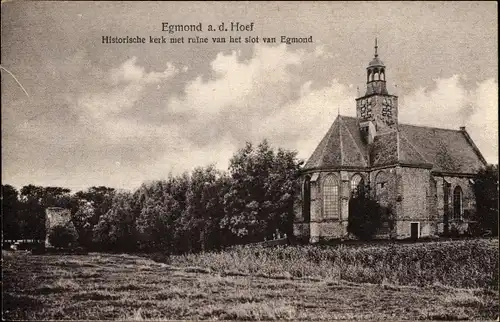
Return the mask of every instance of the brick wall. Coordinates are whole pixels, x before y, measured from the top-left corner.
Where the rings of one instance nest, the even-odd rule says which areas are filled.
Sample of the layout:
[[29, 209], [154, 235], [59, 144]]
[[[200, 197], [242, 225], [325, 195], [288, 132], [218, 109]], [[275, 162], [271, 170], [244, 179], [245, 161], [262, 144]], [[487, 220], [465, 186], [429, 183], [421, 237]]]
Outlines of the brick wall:
[[397, 228], [397, 238], [407, 238], [411, 237], [411, 223], [418, 223], [419, 230], [418, 233], [420, 237], [427, 237], [436, 235], [437, 225], [436, 219], [437, 213], [436, 184], [431, 178], [430, 169], [413, 168], [401, 167], [402, 205], [401, 213], [398, 219]]
[[[364, 178], [365, 184], [369, 184], [371, 197], [380, 201], [382, 207], [391, 207], [395, 221], [392, 230], [386, 224], [378, 235], [382, 238], [384, 234], [399, 238], [406, 238], [411, 236], [411, 222], [419, 222], [419, 237], [434, 236], [443, 232], [444, 222], [444, 180], [449, 183], [449, 191], [448, 200], [450, 216], [448, 227], [457, 227], [461, 232], [467, 228], [467, 224], [453, 220], [453, 191], [457, 185], [461, 187], [463, 195], [464, 218], [467, 222], [467, 215], [474, 212], [476, 208], [473, 187], [469, 178], [447, 176], [443, 177], [433, 176], [429, 169], [413, 168], [396, 166], [391, 168], [376, 170], [369, 173], [365, 172], [347, 171], [318, 172], [317, 180], [311, 183], [311, 224], [305, 223], [302, 214], [302, 209], [297, 209], [295, 221], [296, 222], [295, 233], [300, 236], [309, 236], [315, 241], [321, 238], [329, 239], [334, 238], [342, 238], [346, 236], [349, 211], [348, 206], [350, 195], [350, 180], [354, 174], [359, 173]], [[323, 215], [323, 181], [329, 173], [334, 174], [339, 183], [339, 219], [325, 219]], [[386, 182], [383, 193], [377, 192], [377, 175], [382, 172], [386, 175]], [[301, 183], [303, 187], [304, 175]]]
[[397, 219], [402, 220], [410, 220], [419, 221], [429, 220], [429, 212], [430, 208], [428, 204], [428, 199], [431, 194], [430, 187], [430, 169], [410, 168], [402, 168], [402, 177], [401, 175], [402, 183], [402, 212]]
[[45, 243], [47, 247], [51, 246], [48, 237], [53, 227], [61, 225], [62, 227], [71, 223], [71, 213], [69, 209], [60, 208], [56, 207], [50, 207], [46, 209], [46, 239]]
[[[369, 178], [368, 173], [364, 172], [350, 171], [335, 171], [327, 172], [318, 172], [317, 179], [311, 182], [311, 207], [310, 211], [311, 217], [311, 222], [308, 229], [304, 227], [304, 219], [302, 209], [296, 211], [295, 216], [295, 227], [294, 229], [296, 236], [303, 236], [308, 233], [313, 241], [317, 241], [320, 238], [330, 239], [335, 238], [343, 238], [347, 233], [347, 226], [349, 210], [348, 205], [351, 191], [350, 188], [350, 181], [355, 174], [360, 174], [367, 185]], [[338, 219], [329, 219], [324, 217], [323, 212], [324, 205], [323, 196], [323, 184], [324, 180], [328, 174], [333, 174], [337, 179], [339, 186], [338, 212], [339, 216]], [[302, 192], [300, 196], [301, 200], [298, 204], [302, 205], [303, 199], [303, 190], [305, 175], [301, 179]], [[307, 174], [312, 177], [314, 174]]]
[[[399, 210], [399, 202], [397, 202], [397, 197], [400, 192], [399, 179], [400, 173], [400, 169], [396, 167], [387, 168], [373, 171], [370, 174], [370, 197], [378, 202], [385, 214], [382, 220], [381, 227], [376, 234], [375, 238], [388, 238], [396, 233], [395, 228], [391, 225], [391, 221], [393, 222], [398, 218]], [[384, 185], [382, 188], [379, 184], [384, 181]], [[383, 176], [386, 180], [380, 180]]]
[[[468, 228], [467, 221], [476, 209], [475, 197], [472, 183], [470, 182], [470, 178], [465, 177], [435, 176], [437, 201], [436, 222], [437, 222], [436, 233], [440, 234], [445, 232], [445, 227], [446, 223], [445, 216], [445, 195], [444, 191], [446, 182], [449, 186], [448, 203], [448, 227], [451, 228], [456, 227], [460, 232], [464, 232]], [[461, 187], [463, 195], [462, 202], [464, 213], [463, 218], [465, 222], [458, 221], [453, 218], [453, 193], [457, 185]]]

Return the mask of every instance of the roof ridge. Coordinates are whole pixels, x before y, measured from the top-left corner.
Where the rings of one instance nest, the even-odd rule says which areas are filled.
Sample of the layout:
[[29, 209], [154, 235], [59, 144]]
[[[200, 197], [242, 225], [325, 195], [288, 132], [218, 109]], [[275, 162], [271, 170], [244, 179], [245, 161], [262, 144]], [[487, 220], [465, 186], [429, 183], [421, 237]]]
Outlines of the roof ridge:
[[342, 127], [341, 129], [342, 124], [343, 124], [341, 115], [339, 114], [337, 118], [339, 122], [339, 136], [340, 154], [340, 165], [342, 166], [344, 162], [344, 155], [342, 137]]
[[[458, 129], [449, 129], [445, 128], [437, 127], [426, 125], [420, 125], [408, 123], [403, 123], [397, 122], [400, 124], [398, 125], [417, 127], [426, 128], [442, 130], [449, 131], [459, 132], [462, 130]], [[357, 119], [359, 119], [355, 116], [351, 116], [341, 115], [340, 114], [337, 116], [340, 116], [344, 118]]]
[[406, 123], [399, 123], [399, 125], [408, 126], [424, 128], [433, 129], [448, 131], [460, 132], [462, 130], [458, 129], [451, 129], [436, 127], [424, 125], [418, 125]]
[[[415, 151], [424, 161], [429, 162], [429, 160], [427, 160], [419, 150], [420, 149], [416, 148], [406, 136], [398, 130], [398, 133], [400, 133], [400, 135]], [[399, 158], [398, 159], [399, 161]]]
[[323, 163], [323, 159], [325, 154], [325, 151], [329, 144], [329, 142], [331, 138], [331, 132], [333, 132], [336, 119], [334, 121], [327, 132], [325, 136], [326, 138], [325, 145], [324, 145], [320, 155], [319, 162], [322, 163]]
[[460, 130], [465, 138], [467, 142], [471, 147], [475, 153], [479, 158], [485, 165], [488, 164], [486, 160], [479, 149], [473, 141], [469, 134], [468, 133], [465, 128], [464, 128]]
[[366, 165], [364, 166], [368, 166], [368, 162], [366, 161], [364, 156], [362, 152], [357, 143], [352, 134], [349, 130], [345, 125], [343, 122], [341, 123], [344, 128], [348, 133], [350, 137], [357, 149], [362, 158], [363, 162]]

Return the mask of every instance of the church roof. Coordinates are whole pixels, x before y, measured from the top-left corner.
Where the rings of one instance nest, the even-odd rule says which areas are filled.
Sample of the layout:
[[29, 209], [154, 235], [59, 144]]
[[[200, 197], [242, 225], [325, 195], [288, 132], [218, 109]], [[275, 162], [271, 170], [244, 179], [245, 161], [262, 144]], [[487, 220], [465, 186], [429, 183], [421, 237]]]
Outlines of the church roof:
[[357, 128], [357, 124], [352, 122], [347, 118], [349, 122], [344, 122], [345, 117], [339, 115], [317, 147], [305, 165], [305, 169], [312, 168], [339, 167], [345, 166], [366, 167], [368, 166], [366, 155], [366, 146], [361, 143], [361, 137]]
[[463, 173], [474, 173], [487, 163], [465, 130], [453, 130], [430, 127], [401, 124], [399, 127], [400, 133], [404, 135], [429, 163], [433, 164], [433, 171]]
[[453, 130], [403, 124], [399, 124], [399, 130], [375, 136], [373, 143], [369, 146], [367, 142], [362, 138], [356, 117], [338, 116], [327, 133], [304, 166], [304, 170], [312, 169], [349, 167], [362, 168], [374, 167], [399, 163], [419, 166], [432, 167], [433, 171], [456, 173], [474, 173], [486, 163], [465, 130]]

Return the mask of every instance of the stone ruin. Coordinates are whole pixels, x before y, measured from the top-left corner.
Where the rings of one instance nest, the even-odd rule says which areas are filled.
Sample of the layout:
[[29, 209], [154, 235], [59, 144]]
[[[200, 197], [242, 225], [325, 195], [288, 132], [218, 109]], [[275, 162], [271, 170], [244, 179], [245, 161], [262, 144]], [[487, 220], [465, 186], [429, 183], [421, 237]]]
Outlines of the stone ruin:
[[57, 226], [63, 226], [72, 225], [71, 217], [71, 213], [69, 209], [62, 208], [58, 207], [47, 207], [46, 210], [46, 232], [45, 247], [54, 247], [50, 243], [49, 239], [49, 235], [53, 228]]

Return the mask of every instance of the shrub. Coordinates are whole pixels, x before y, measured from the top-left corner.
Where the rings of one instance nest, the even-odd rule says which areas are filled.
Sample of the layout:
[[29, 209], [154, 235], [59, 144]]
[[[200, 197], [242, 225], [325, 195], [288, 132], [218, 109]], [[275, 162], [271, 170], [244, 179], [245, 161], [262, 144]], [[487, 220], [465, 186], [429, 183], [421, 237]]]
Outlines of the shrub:
[[478, 222], [479, 229], [481, 234], [491, 234], [497, 237], [498, 233], [498, 221], [499, 217], [498, 212], [498, 199], [499, 179], [498, 165], [488, 165], [487, 167], [479, 172], [474, 182], [474, 190], [477, 206], [477, 212], [474, 214], [473, 219]]
[[350, 212], [348, 223], [348, 232], [354, 235], [361, 240], [368, 240], [372, 239], [382, 225], [383, 218], [382, 213], [382, 208], [378, 205], [376, 201], [360, 196], [361, 197], [351, 199], [349, 204]]
[[67, 247], [75, 243], [78, 238], [78, 235], [75, 228], [71, 223], [67, 225], [60, 225], [53, 227], [49, 235], [49, 243], [55, 247]]

